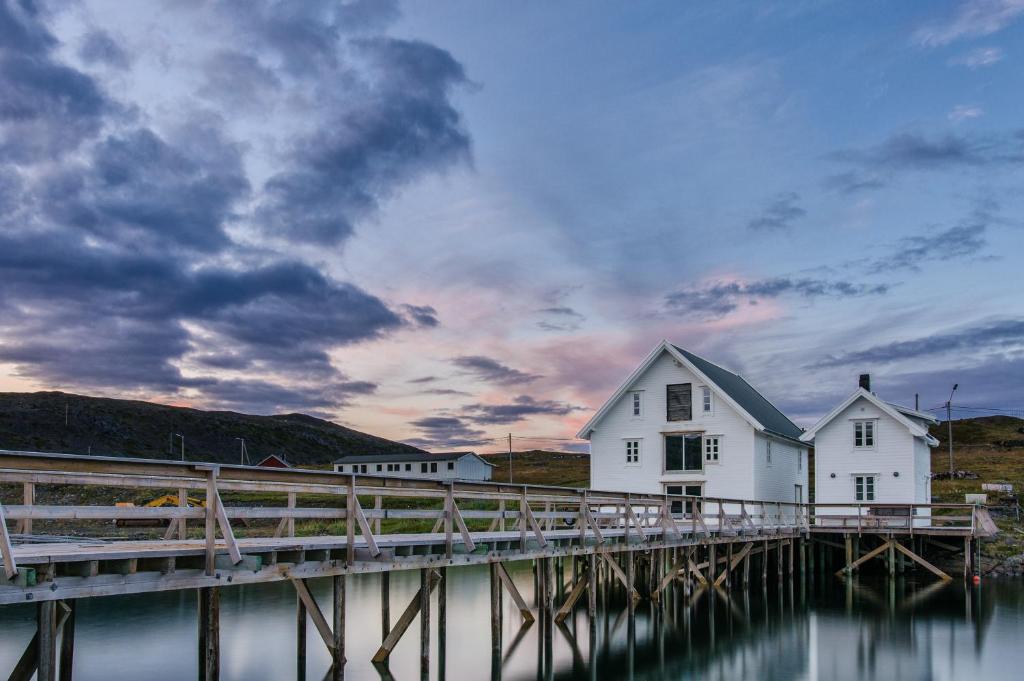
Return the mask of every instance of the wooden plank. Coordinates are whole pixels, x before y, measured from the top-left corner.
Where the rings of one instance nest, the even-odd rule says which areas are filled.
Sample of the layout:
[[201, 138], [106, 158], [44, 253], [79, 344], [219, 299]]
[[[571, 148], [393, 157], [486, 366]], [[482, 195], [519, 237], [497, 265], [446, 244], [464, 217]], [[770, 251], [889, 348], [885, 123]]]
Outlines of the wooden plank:
[[346, 663], [345, 646], [346, 576], [342, 574], [333, 576], [333, 643], [331, 647], [332, 657], [332, 665], [330, 671], [332, 681], [342, 681], [344, 677], [344, 668]]
[[[520, 501], [520, 513], [534, 533], [541, 548], [547, 547], [547, 540], [544, 533], [541, 529], [530, 508], [525, 495]], [[525, 540], [521, 549], [525, 550]]]
[[605, 540], [598, 523], [595, 520], [589, 508], [589, 503], [583, 502], [582, 503], [583, 512], [585, 521], [590, 527], [595, 537], [598, 544], [603, 544]]
[[521, 614], [525, 622], [529, 623], [535, 621], [535, 617], [502, 563], [494, 563], [497, 567], [498, 576]]
[[741, 550], [737, 554], [733, 555], [731, 561], [727, 558], [727, 567], [722, 573], [718, 575], [714, 582], [714, 586], [720, 586], [723, 582], [735, 568], [747, 555], [753, 548], [753, 542], [747, 542]]
[[[23, 484], [23, 504], [26, 506], [32, 506], [35, 502], [35, 484], [28, 481]], [[19, 523], [18, 531], [22, 534], [31, 535], [33, 531], [32, 519], [25, 519]]]
[[697, 566], [692, 562], [694, 561], [688, 559], [687, 563], [691, 574], [695, 575], [698, 581], [702, 586], [708, 586], [708, 581]]
[[0, 503], [0, 555], [3, 559], [4, 567], [4, 573], [8, 580], [12, 580], [18, 575], [18, 569], [6, 522], [3, 505]]
[[353, 510], [363, 538], [366, 542], [369, 550], [373, 557], [379, 556], [381, 552], [361, 507], [358, 496], [352, 494]]
[[208, 471], [207, 478], [205, 520], [205, 567], [207, 576], [215, 574], [216, 511], [216, 500], [217, 496], [216, 485], [216, 468]]
[[662, 579], [652, 594], [656, 595], [665, 589], [674, 579], [678, 577], [679, 572], [686, 569], [688, 558], [684, 555], [676, 560], [671, 566]]
[[951, 581], [953, 578], [924, 559], [900, 544], [900, 543], [893, 540], [894, 548], [924, 567], [945, 581]]
[[600, 554], [614, 574], [627, 590], [632, 593], [634, 599], [640, 600], [639, 592], [634, 587], [626, 574], [614, 559], [613, 559], [607, 554]]
[[232, 563], [236, 565], [242, 561], [242, 556], [237, 543], [218, 491], [214, 488], [214, 500], [217, 520]]
[[851, 572], [856, 568], [889, 549], [892, 541], [887, 539], [883, 544], [871, 551], [863, 555], [849, 564], [836, 571], [836, 576], [840, 576]]
[[467, 552], [471, 553], [475, 550], [476, 546], [469, 532], [462, 515], [453, 498], [451, 504], [451, 513], [455, 523], [461, 535], [463, 543]]
[[[372, 662], [379, 663], [386, 661], [397, 644], [419, 613], [422, 600], [422, 585], [407, 606], [393, 628], [384, 640], [378, 650], [372, 658]], [[437, 584], [439, 577], [435, 571], [431, 570], [429, 581], [429, 591], [433, 591]]]
[[290, 580], [320, 635], [329, 651], [334, 651], [334, 636], [330, 624], [328, 623], [315, 599], [309, 590], [307, 585], [304, 579], [291, 578]]
[[588, 582], [582, 578], [578, 578], [572, 590], [561, 607], [557, 611], [554, 619], [555, 623], [561, 623], [568, 617], [576, 603], [582, 595], [586, 589]]

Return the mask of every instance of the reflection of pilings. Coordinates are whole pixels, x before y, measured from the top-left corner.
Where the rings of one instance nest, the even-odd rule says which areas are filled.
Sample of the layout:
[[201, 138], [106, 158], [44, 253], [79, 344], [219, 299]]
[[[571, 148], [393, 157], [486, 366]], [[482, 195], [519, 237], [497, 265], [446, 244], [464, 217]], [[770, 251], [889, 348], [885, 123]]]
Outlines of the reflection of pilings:
[[296, 614], [296, 649], [297, 653], [296, 662], [296, 676], [299, 681], [305, 681], [306, 677], [307, 633], [307, 614], [305, 606], [302, 600], [297, 593], [296, 598], [297, 605]]
[[429, 569], [420, 569], [420, 576], [420, 637], [420, 676], [422, 681], [429, 681], [430, 671], [429, 657], [430, 647], [430, 613], [431, 577]]
[[438, 586], [438, 675], [440, 681], [445, 680], [446, 672], [446, 659], [447, 639], [446, 635], [447, 605], [447, 567], [439, 567], [438, 571], [440, 575]]
[[[218, 587], [203, 587], [198, 590], [199, 630], [199, 680], [204, 681], [216, 681], [219, 677], [219, 615], [220, 593]], [[41, 637], [39, 680], [54, 678], [43, 674], [44, 659], [48, 659], [43, 653], [43, 640]], [[52, 601], [40, 604], [42, 607], [56, 604]]]
[[502, 647], [501, 614], [501, 586], [498, 563], [490, 563], [490, 618], [491, 640], [491, 658], [492, 662], [491, 673], [491, 679], [500, 679], [501, 673], [501, 651]]

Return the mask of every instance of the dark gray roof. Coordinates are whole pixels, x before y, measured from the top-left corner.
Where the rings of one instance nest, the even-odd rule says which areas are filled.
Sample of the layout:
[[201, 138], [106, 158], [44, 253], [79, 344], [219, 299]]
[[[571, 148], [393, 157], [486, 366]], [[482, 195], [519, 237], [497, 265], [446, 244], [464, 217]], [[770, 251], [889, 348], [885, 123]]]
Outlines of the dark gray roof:
[[673, 346], [706, 376], [728, 395], [767, 430], [777, 435], [796, 440], [804, 432], [740, 376], [677, 346]]
[[335, 464], [368, 463], [377, 463], [447, 461], [456, 460], [465, 456], [478, 456], [473, 452], [455, 452], [439, 453], [417, 452], [408, 452], [406, 453], [372, 454], [362, 455], [351, 455], [342, 457], [335, 460]]

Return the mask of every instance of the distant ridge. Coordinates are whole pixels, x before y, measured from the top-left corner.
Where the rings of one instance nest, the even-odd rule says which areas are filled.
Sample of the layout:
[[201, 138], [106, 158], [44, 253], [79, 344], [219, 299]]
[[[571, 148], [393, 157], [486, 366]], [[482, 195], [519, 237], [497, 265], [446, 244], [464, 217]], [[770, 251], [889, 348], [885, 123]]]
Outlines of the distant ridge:
[[255, 463], [269, 454], [283, 455], [291, 464], [325, 464], [342, 455], [423, 451], [414, 447], [364, 433], [321, 419], [300, 413], [266, 416], [250, 415], [227, 411], [211, 411], [139, 401], [103, 398], [57, 392], [0, 393], [0, 449], [173, 459], [180, 458], [180, 440], [174, 437], [173, 450], [169, 452], [171, 433], [182, 433], [185, 437], [186, 460], [239, 463], [241, 445], [235, 438], [244, 438], [250, 461]]

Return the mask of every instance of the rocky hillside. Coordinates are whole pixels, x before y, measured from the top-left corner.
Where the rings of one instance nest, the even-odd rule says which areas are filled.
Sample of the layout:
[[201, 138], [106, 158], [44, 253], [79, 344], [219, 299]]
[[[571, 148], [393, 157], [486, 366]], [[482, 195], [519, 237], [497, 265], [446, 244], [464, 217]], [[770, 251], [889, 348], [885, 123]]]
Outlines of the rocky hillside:
[[412, 451], [421, 451], [414, 447], [364, 433], [303, 414], [256, 416], [224, 411], [209, 411], [137, 401], [101, 398], [57, 392], [0, 393], [0, 449], [74, 453], [155, 458], [180, 458], [180, 438], [171, 439], [173, 433], [182, 433], [185, 439], [185, 455], [188, 460], [233, 463], [239, 462], [240, 444], [235, 438], [244, 438], [250, 459], [254, 463], [270, 453], [282, 455], [292, 464], [325, 464], [344, 454], [361, 454]]

